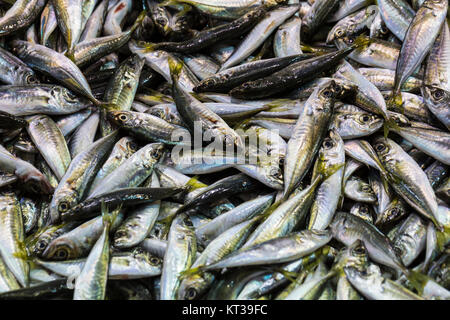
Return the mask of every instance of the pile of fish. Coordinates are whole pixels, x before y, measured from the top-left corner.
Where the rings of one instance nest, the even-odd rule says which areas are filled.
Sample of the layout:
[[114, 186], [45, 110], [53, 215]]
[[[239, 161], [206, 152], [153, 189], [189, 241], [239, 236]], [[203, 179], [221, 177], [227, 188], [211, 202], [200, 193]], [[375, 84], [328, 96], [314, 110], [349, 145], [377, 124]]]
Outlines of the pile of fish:
[[0, 244], [0, 299], [158, 299], [165, 300], [220, 299], [421, 300], [450, 298], [450, 14], [448, 0], [172, 0], [161, 2], [154, 0], [4, 0], [0, 2]]

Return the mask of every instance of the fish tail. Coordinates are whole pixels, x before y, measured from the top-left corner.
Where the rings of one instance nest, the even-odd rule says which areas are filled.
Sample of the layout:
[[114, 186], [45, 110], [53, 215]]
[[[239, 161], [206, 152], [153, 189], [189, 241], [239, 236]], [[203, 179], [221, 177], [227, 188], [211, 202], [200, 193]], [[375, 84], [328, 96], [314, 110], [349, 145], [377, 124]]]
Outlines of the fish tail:
[[202, 183], [198, 180], [198, 176], [195, 176], [191, 178], [186, 184], [189, 188], [191, 191], [199, 188], [206, 187], [207, 185], [203, 183]]
[[101, 209], [103, 225], [107, 228], [111, 228], [110, 227], [114, 222], [118, 215], [122, 207], [122, 205], [121, 205], [113, 210], [110, 214], [109, 209], [105, 203], [105, 202], [102, 201], [101, 205]]
[[203, 272], [204, 268], [204, 266], [198, 266], [200, 267], [196, 267], [185, 270], [180, 273], [180, 277], [183, 278], [187, 277], [188, 276], [198, 274]]
[[414, 288], [416, 289], [420, 296], [421, 294], [422, 296], [424, 288], [429, 279], [428, 278], [428, 277], [420, 272], [412, 270], [410, 270], [406, 276], [406, 277]]
[[158, 4], [159, 7], [170, 6], [179, 4], [179, 1], [175, 0], [166, 0]]
[[28, 262], [31, 262], [35, 260], [35, 258], [29, 254], [27, 248], [26, 250], [26, 246], [25, 242], [21, 241], [18, 241], [18, 243], [19, 251], [13, 253], [13, 257], [14, 255], [15, 257]]
[[169, 56], [168, 59], [169, 67], [171, 76], [174, 83], [177, 81], [181, 72], [183, 65], [181, 62]]
[[76, 64], [75, 53], [74, 54], [74, 49], [70, 49], [72, 50], [68, 50], [65, 54], [65, 56], [69, 59], [74, 63]]
[[370, 44], [372, 40], [364, 35], [359, 35], [355, 40], [353, 46], [352, 44], [352, 48], [357, 49], [361, 49], [365, 48], [370, 45]]
[[134, 32], [139, 26], [143, 21], [147, 14], [147, 11], [145, 10], [143, 10], [139, 15], [136, 20], [135, 22], [130, 29], [131, 32]]

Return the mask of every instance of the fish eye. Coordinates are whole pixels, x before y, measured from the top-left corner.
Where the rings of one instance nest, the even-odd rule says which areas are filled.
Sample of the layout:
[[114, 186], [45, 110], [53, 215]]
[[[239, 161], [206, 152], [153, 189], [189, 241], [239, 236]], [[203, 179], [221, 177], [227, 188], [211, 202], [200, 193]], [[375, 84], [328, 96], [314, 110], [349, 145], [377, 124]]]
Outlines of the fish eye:
[[393, 207], [395, 208], [391, 209], [391, 213], [392, 215], [397, 216], [400, 212], [400, 211], [397, 207]]
[[337, 35], [335, 36], [341, 37], [344, 33], [345, 32], [341, 29], [338, 29], [335, 34]]
[[161, 153], [159, 149], [156, 149], [151, 152], [151, 157], [155, 159], [158, 159], [161, 155]]
[[350, 38], [346, 41], [350, 44], [353, 44], [354, 43], [354, 39], [352, 38]]
[[332, 97], [333, 94], [331, 90], [327, 89], [323, 91], [322, 94], [324, 97], [328, 98]]
[[442, 99], [444, 96], [444, 91], [440, 89], [437, 89], [433, 91], [432, 95], [434, 99], [438, 101]]
[[167, 20], [166, 19], [162, 17], [159, 17], [156, 19], [156, 23], [162, 25], [166, 24]]
[[119, 115], [118, 118], [121, 122], [126, 122], [128, 120], [128, 116], [127, 115], [122, 113], [122, 114]]
[[131, 141], [132, 142], [128, 142], [128, 149], [133, 150], [133, 151], [138, 149], [138, 147], [136, 143]]
[[69, 204], [66, 202], [61, 202], [58, 207], [58, 211], [61, 212], [65, 212], [69, 210]]
[[26, 78], [26, 82], [29, 84], [38, 83], [38, 82], [37, 78], [33, 75], [28, 75]]
[[197, 295], [198, 294], [196, 289], [194, 288], [190, 288], [186, 291], [185, 298], [189, 300], [193, 300]]
[[334, 144], [331, 139], [325, 139], [323, 143], [324, 148], [327, 149], [331, 149], [334, 145]]
[[40, 193], [40, 188], [38, 184], [35, 182], [33, 181], [29, 183], [29, 188], [31, 192], [36, 193]]
[[363, 115], [361, 118], [362, 121], [364, 122], [368, 122], [370, 119], [371, 118], [367, 115]]
[[372, 189], [370, 187], [363, 185], [365, 186], [362, 186], [361, 190], [365, 192], [368, 192]]
[[380, 32], [384, 35], [388, 33], [390, 31], [384, 26], [382, 26], [380, 30]]
[[280, 168], [273, 168], [272, 170], [271, 168], [270, 175], [273, 177], [280, 179], [282, 179], [283, 175], [282, 177], [282, 172]]
[[368, 208], [365, 206], [364, 206], [360, 208], [360, 212], [364, 214], [367, 214], [368, 212]]
[[42, 250], [45, 248], [47, 244], [46, 243], [44, 240], [42, 240], [37, 243], [37, 247]]
[[159, 265], [161, 261], [160, 260], [158, 257], [152, 256], [149, 261], [151, 261], [149, 262], [153, 265]]
[[193, 224], [189, 217], [186, 217], [183, 221], [185, 225], [189, 226], [190, 227], [194, 226], [193, 225]]
[[67, 258], [69, 254], [68, 255], [68, 250], [65, 248], [60, 248], [56, 251], [54, 256], [59, 259], [63, 260]]
[[380, 143], [376, 145], [375, 148], [376, 151], [381, 152], [385, 150], [386, 148], [386, 146], [382, 143]]
[[359, 245], [355, 248], [354, 248], [352, 252], [357, 255], [362, 255], [366, 254], [366, 250], [364, 246], [363, 245]]

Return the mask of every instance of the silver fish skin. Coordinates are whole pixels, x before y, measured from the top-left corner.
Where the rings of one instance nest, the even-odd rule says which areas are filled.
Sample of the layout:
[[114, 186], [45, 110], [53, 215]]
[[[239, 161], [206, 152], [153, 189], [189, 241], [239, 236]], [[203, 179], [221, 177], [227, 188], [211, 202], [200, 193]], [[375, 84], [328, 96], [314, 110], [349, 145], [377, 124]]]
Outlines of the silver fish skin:
[[[209, 265], [213, 264], [232, 253], [239, 248], [253, 229], [256, 222], [257, 224], [258, 217], [242, 222], [230, 228], [209, 243], [195, 261], [190, 270], [202, 269]], [[182, 280], [177, 295], [179, 299], [193, 299], [197, 296], [204, 294], [207, 289], [211, 286], [214, 280], [214, 275], [207, 272], [205, 272], [200, 275], [195, 274], [189, 275]], [[195, 290], [195, 295], [193, 294], [193, 290]]]
[[[140, 248], [137, 247], [132, 250], [112, 253], [108, 268], [108, 279], [113, 280], [137, 279], [161, 275], [161, 261], [158, 257], [154, 256]], [[37, 264], [59, 275], [66, 277], [73, 276], [75, 271], [81, 271], [86, 262], [85, 258], [80, 259], [61, 261], [54, 261], [36, 260]]]
[[252, 218], [264, 212], [269, 207], [273, 200], [273, 195], [268, 195], [266, 196], [262, 196], [252, 200], [245, 202], [231, 210], [202, 225], [196, 229], [196, 236], [198, 241], [205, 246], [209, 244], [214, 239], [233, 226], [244, 221]]
[[22, 61], [14, 55], [8, 51], [0, 47], [0, 80], [6, 84], [15, 85], [23, 85], [34, 84], [39, 82], [33, 70], [29, 67]]
[[291, 136], [288, 142], [286, 160], [284, 172], [284, 196], [288, 196], [303, 178], [309, 168], [312, 164], [313, 159], [319, 148], [322, 140], [326, 133], [325, 129], [330, 121], [335, 99], [334, 98], [335, 93], [334, 90], [335, 82], [329, 81], [317, 88], [307, 101], [304, 106], [302, 114], [300, 114]]
[[35, 167], [30, 163], [14, 156], [1, 145], [0, 146], [0, 168], [3, 172], [8, 173], [13, 173], [26, 185], [24, 186], [34, 193], [38, 193], [49, 194], [53, 192], [53, 188], [46, 177]]
[[369, 184], [365, 181], [358, 177], [352, 175], [346, 182], [344, 189], [344, 193], [346, 197], [355, 201], [366, 203], [370, 203], [374, 204], [377, 200], [376, 196]]
[[344, 170], [345, 158], [344, 144], [342, 139], [336, 131], [331, 130], [323, 142], [321, 148], [318, 153], [319, 161], [316, 161], [313, 172], [312, 180], [320, 173], [318, 167], [322, 166], [329, 167], [333, 167], [342, 166], [337, 171], [323, 181], [318, 188], [316, 194], [315, 199], [312, 205], [310, 215], [308, 226], [308, 230], [322, 230], [326, 229], [331, 221], [336, 210], [341, 196]]
[[333, 43], [334, 40], [345, 36], [353, 36], [358, 34], [365, 29], [370, 27], [376, 16], [379, 12], [378, 7], [374, 5], [372, 5], [354, 13], [347, 16], [338, 22], [330, 31], [327, 38], [326, 43]]
[[[360, 73], [376, 86], [380, 91], [390, 91], [394, 88], [395, 74], [395, 70], [388, 69], [382, 68], [357, 68], [358, 72]], [[401, 88], [402, 92], [408, 92], [417, 91], [421, 88], [423, 83], [422, 79], [411, 76], [405, 82]]]
[[39, 14], [46, 4], [45, 0], [19, 0], [14, 2], [14, 3], [8, 10], [0, 19], [0, 35], [5, 36], [15, 32], [30, 25], [35, 19]]
[[98, 0], [88, 0], [82, 2], [82, 13], [81, 30], [82, 32], [85, 28], [85, 24], [86, 26], [87, 21], [94, 11], [95, 8]]
[[91, 115], [93, 111], [90, 107], [85, 109], [68, 115], [58, 117], [55, 122], [65, 137], [69, 135]]
[[387, 28], [398, 38], [403, 41], [406, 35], [408, 29], [410, 25], [413, 20], [415, 13], [407, 1], [403, 0], [378, 0], [377, 2], [380, 12], [382, 18]]
[[80, 153], [88, 148], [94, 141], [98, 126], [99, 126], [100, 116], [98, 112], [95, 112], [89, 116], [75, 131], [72, 135], [69, 142], [69, 147], [70, 153], [72, 158], [74, 158]]
[[28, 119], [28, 124], [27, 131], [31, 139], [38, 149], [53, 172], [59, 180], [62, 178], [70, 164], [71, 158], [66, 141], [62, 133], [54, 121], [50, 117], [43, 115], [36, 115]]
[[349, 246], [359, 239], [363, 241], [366, 248], [371, 259], [376, 262], [406, 273], [406, 269], [399, 257], [397, 255], [389, 239], [375, 227], [362, 219], [356, 216], [343, 212], [338, 212], [330, 226], [331, 231], [334, 238], [348, 246]]
[[90, 16], [86, 23], [83, 31], [78, 42], [82, 43], [83, 41], [90, 40], [100, 37], [103, 27], [104, 22], [106, 18], [109, 0], [102, 0], [98, 6], [96, 7], [94, 11]]
[[98, 187], [90, 192], [87, 199], [121, 188], [132, 187], [138, 186], [148, 178], [151, 174], [154, 166], [161, 156], [163, 151], [163, 144], [157, 143], [153, 143], [147, 145], [136, 152], [129, 158], [125, 161], [106, 177]]
[[[187, 143], [184, 141], [176, 141], [177, 136], [186, 137], [190, 135], [189, 131], [182, 127], [170, 123], [165, 120], [151, 114], [152, 111], [146, 112], [138, 112], [123, 110], [125, 111], [118, 110], [120, 111], [109, 111], [106, 117], [121, 128], [142, 139], [151, 142], [159, 142], [171, 145], [182, 144]], [[149, 108], [154, 109], [155, 107]]]
[[350, 140], [345, 141], [344, 146], [346, 154], [347, 155], [357, 161], [374, 168], [383, 173], [384, 169], [379, 160], [375, 151], [372, 147], [366, 140], [358, 139]]
[[447, 165], [450, 165], [450, 133], [436, 129], [424, 129], [417, 127], [418, 123], [412, 121], [408, 124], [399, 126], [392, 130], [413, 144], [416, 148], [422, 151], [437, 160]]
[[17, 281], [13, 274], [9, 269], [3, 260], [0, 255], [0, 293], [6, 292], [14, 290], [20, 289], [20, 285]]
[[183, 55], [183, 60], [186, 64], [189, 69], [196, 75], [199, 80], [204, 80], [202, 79], [208, 78], [216, 74], [220, 67], [215, 60], [205, 55], [201, 54], [195, 54], [193, 55]]
[[161, 300], [172, 300], [176, 299], [176, 295], [181, 281], [179, 278], [182, 272], [188, 270], [194, 262], [197, 250], [196, 240], [194, 231], [192, 227], [192, 223], [186, 214], [181, 214], [176, 216], [171, 225], [168, 238], [168, 243], [166, 252], [164, 256], [161, 278]]
[[345, 268], [344, 270], [347, 278], [354, 287], [365, 297], [370, 300], [424, 300], [424, 299], [391, 280], [383, 277], [378, 266], [371, 264], [363, 273], [354, 268]]
[[84, 1], [78, 0], [51, 0], [58, 20], [58, 24], [65, 39], [67, 44], [69, 54], [73, 54], [73, 51], [80, 38], [82, 30], [82, 5]]
[[[168, 60], [169, 58], [176, 59], [173, 55], [164, 51], [160, 50], [151, 50], [146, 48], [146, 42], [137, 42], [132, 39], [129, 43], [129, 47], [132, 52], [138, 54], [141, 58], [145, 59], [145, 64], [158, 73], [163, 76], [165, 80], [171, 84], [172, 80], [170, 73]], [[189, 92], [192, 92], [193, 88], [199, 83], [198, 79], [195, 76], [190, 69], [185, 66], [181, 69], [179, 80], [179, 85]]]
[[76, 156], [71, 162], [66, 172], [59, 182], [58, 186], [55, 190], [50, 206], [51, 219], [54, 223], [60, 219], [60, 212], [64, 212], [68, 210], [79, 202], [87, 190], [87, 187], [94, 177], [102, 162], [105, 157], [111, 149], [116, 141], [117, 130], [109, 135], [96, 141], [87, 149]]
[[330, 129], [333, 129], [345, 140], [358, 138], [370, 135], [377, 131], [382, 127], [384, 122], [382, 117], [368, 112], [360, 108], [350, 104], [340, 104], [336, 106], [331, 120]]
[[393, 242], [394, 248], [396, 248], [399, 253], [402, 260], [405, 266], [409, 266], [420, 254], [424, 250], [426, 246], [426, 233], [427, 227], [423, 220], [419, 216], [415, 214], [410, 214], [406, 219], [400, 226], [395, 235]]
[[138, 146], [133, 138], [125, 136], [117, 141], [107, 159], [98, 172], [89, 188], [90, 191], [95, 189], [98, 185], [102, 183], [103, 179], [105, 178], [127, 159], [138, 150]]
[[100, 103], [93, 95], [90, 87], [85, 77], [79, 68], [69, 59], [64, 55], [42, 45], [34, 44], [19, 40], [13, 40], [13, 51], [29, 66], [37, 70], [47, 74], [53, 77], [71, 89], [83, 95], [97, 105]]
[[278, 27], [278, 29], [274, 36], [274, 52], [276, 57], [283, 57], [302, 53], [301, 45], [300, 40], [301, 18], [294, 16]]
[[430, 111], [450, 130], [450, 114], [449, 110], [446, 106], [450, 100], [450, 32], [448, 22], [444, 22], [441, 32], [434, 44], [426, 61], [426, 65], [424, 77], [424, 85], [421, 89], [422, 95]]
[[66, 88], [58, 85], [50, 85], [39, 84], [23, 86], [21, 85], [5, 86], [0, 87], [0, 111], [6, 112], [14, 115], [21, 116], [38, 114], [55, 115], [60, 115], [71, 114], [82, 110], [91, 105], [87, 99], [79, 98]]
[[[371, 38], [373, 39], [366, 38], [370, 43], [366, 46], [362, 46], [352, 51], [348, 56], [351, 59], [365, 66], [368, 66], [395, 70], [400, 52], [400, 45], [377, 38]], [[340, 50], [350, 45], [354, 42], [351, 38], [345, 37], [334, 41], [336, 45]]]
[[249, 237], [243, 247], [243, 249], [273, 239], [285, 236], [292, 232], [303, 219], [309, 211], [314, 199], [315, 191], [322, 179], [322, 177], [317, 177], [308, 187], [291, 195], [292, 196], [275, 208], [271, 214], [261, 223]]
[[315, 251], [328, 243], [331, 239], [331, 235], [329, 231], [311, 230], [303, 230], [284, 237], [276, 238], [246, 248], [231, 254], [218, 262], [209, 265], [204, 269], [209, 270], [254, 265], [259, 265], [276, 263], [289, 262], [298, 259]]
[[417, 211], [432, 221], [438, 226], [440, 226], [436, 220], [437, 208], [438, 207], [436, 197], [434, 192], [426, 175], [416, 162], [400, 146], [390, 139], [380, 137], [374, 141], [374, 148], [383, 166], [387, 172], [387, 177], [393, 188], [403, 199]]
[[0, 254], [4, 263], [14, 275], [17, 280], [23, 287], [27, 287], [29, 282], [29, 266], [28, 262], [19, 257], [15, 254], [27, 254], [19, 247], [24, 241], [25, 234], [22, 217], [20, 210], [20, 204], [15, 194], [11, 193], [5, 193], [0, 196], [1, 209], [0, 212], [0, 239], [2, 244], [0, 247]]
[[435, 0], [426, 0], [417, 12], [406, 33], [404, 41], [401, 48], [399, 58], [397, 63], [394, 90], [394, 96], [398, 94], [402, 85], [406, 80], [420, 65], [424, 60], [431, 49], [443, 25], [448, 8], [448, 1], [444, 0], [439, 1]]
[[[44, 251], [41, 256], [43, 260], [51, 260], [58, 261], [69, 260], [87, 257], [92, 248], [102, 234], [104, 229], [103, 220], [103, 216], [99, 216], [87, 221], [76, 227], [69, 231], [60, 235], [49, 243], [47, 247]], [[124, 211], [119, 211], [110, 228], [113, 232], [120, 224], [124, 218]]]
[[335, 22], [340, 20], [352, 13], [369, 5], [373, 3], [372, 2], [371, 0], [344, 0], [339, 3], [339, 7], [337, 8], [336, 12], [333, 13], [328, 17], [327, 22]]
[[356, 104], [360, 107], [370, 112], [375, 113], [381, 115], [384, 119], [388, 119], [386, 103], [380, 91], [368, 80], [355, 69], [345, 60], [338, 68], [336, 73], [336, 77], [346, 79], [356, 84], [358, 88], [358, 92], [355, 99]]
[[[106, 293], [106, 286], [110, 261], [109, 233], [112, 222], [111, 221], [112, 217], [103, 216], [103, 230], [102, 233], [92, 248], [80, 273], [75, 280], [74, 293], [73, 300], [104, 300]], [[109, 213], [102, 212], [103, 215], [107, 215]]]
[[112, 8], [108, 9], [108, 13], [105, 19], [103, 30], [103, 34], [108, 36], [109, 35], [113, 35], [122, 32], [122, 28], [124, 23], [127, 16], [131, 11], [133, 3], [133, 1], [129, 0], [119, 0]]
[[[135, 246], [142, 242], [149, 234], [154, 225], [159, 214], [161, 201], [160, 200], [138, 206], [128, 213], [128, 216], [119, 228], [115, 232], [113, 242], [114, 247], [119, 248], [130, 248]], [[147, 187], [157, 188], [161, 186], [155, 172], [153, 172], [150, 181], [143, 186]]]
[[375, 212], [377, 215], [385, 211], [392, 199], [392, 192], [389, 186], [386, 190], [385, 184], [381, 177], [373, 169], [369, 173], [369, 183], [372, 189], [376, 196], [378, 202], [374, 206]]
[[268, 12], [264, 18], [258, 23], [239, 45], [234, 51], [232, 55], [223, 63], [219, 71], [224, 70], [236, 65], [241, 62], [246, 58], [268, 38], [274, 30], [295, 13], [299, 9], [295, 6], [290, 7], [281, 7]]
[[50, 36], [55, 30], [58, 24], [55, 11], [53, 5], [51, 1], [48, 1], [41, 14], [40, 22], [39, 27], [40, 32], [39, 43], [43, 45], [46, 45], [48, 40]]

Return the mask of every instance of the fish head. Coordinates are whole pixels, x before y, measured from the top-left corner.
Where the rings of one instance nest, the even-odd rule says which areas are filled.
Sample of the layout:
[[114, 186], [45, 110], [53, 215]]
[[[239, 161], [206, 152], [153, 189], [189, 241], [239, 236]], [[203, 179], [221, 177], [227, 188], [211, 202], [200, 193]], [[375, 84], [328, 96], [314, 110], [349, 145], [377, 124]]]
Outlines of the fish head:
[[369, 262], [368, 257], [368, 252], [362, 240], [358, 239], [352, 244], [342, 249], [339, 253], [336, 258], [337, 262], [333, 267], [336, 271], [342, 272], [345, 267], [351, 267], [356, 269], [362, 271], [367, 267]]
[[134, 118], [132, 113], [127, 111], [116, 111], [112, 110], [107, 112], [107, 119], [115, 124], [116, 124], [122, 127], [126, 127], [130, 125]]
[[42, 255], [44, 259], [49, 260], [54, 260], [59, 261], [73, 259], [78, 258], [80, 254], [75, 243], [69, 239], [65, 237], [59, 237], [50, 242], [44, 251]]
[[422, 89], [422, 93], [425, 101], [427, 105], [432, 111], [435, 110], [433, 113], [447, 110], [450, 103], [450, 92], [442, 88], [435, 86], [423, 86]]
[[32, 170], [32, 171], [23, 176], [22, 177], [24, 184], [25, 189], [32, 193], [37, 194], [52, 194], [54, 190], [54, 188], [53, 188], [48, 180], [43, 174], [36, 170]]
[[27, 55], [28, 51], [30, 48], [31, 43], [21, 40], [14, 40], [9, 43], [11, 50], [11, 51], [14, 55], [19, 56], [19, 57]]
[[209, 288], [210, 282], [205, 279], [202, 274], [194, 274], [186, 276], [182, 281], [179, 288], [177, 294], [178, 300], [190, 300], [199, 299], [207, 290]]
[[330, 165], [342, 163], [343, 165], [344, 159], [343, 160], [344, 152], [344, 143], [337, 131], [332, 129], [333, 130], [329, 130], [327, 135], [324, 139], [322, 143], [321, 147], [319, 151], [319, 157], [320, 161], [324, 161]]
[[27, 68], [20, 68], [20, 67], [15, 71], [17, 79], [22, 79], [20, 84], [30, 85], [39, 83], [39, 81], [34, 72], [31, 71]]
[[[211, 88], [215, 87], [217, 81], [215, 77], [216, 76], [212, 76], [203, 80], [193, 88], [193, 91], [197, 93], [204, 92]], [[229, 74], [225, 74], [220, 77], [225, 79], [229, 77]]]
[[52, 223], [58, 222], [63, 214], [67, 212], [78, 204], [78, 197], [76, 192], [72, 190], [68, 190], [66, 191], [60, 191], [56, 192], [50, 204], [49, 211], [50, 209], [50, 215]]
[[60, 106], [65, 106], [70, 105], [72, 106], [87, 107], [93, 104], [88, 100], [84, 98], [81, 98], [76, 95], [72, 92], [66, 88], [61, 86], [54, 86], [50, 91], [50, 96], [53, 103]]

